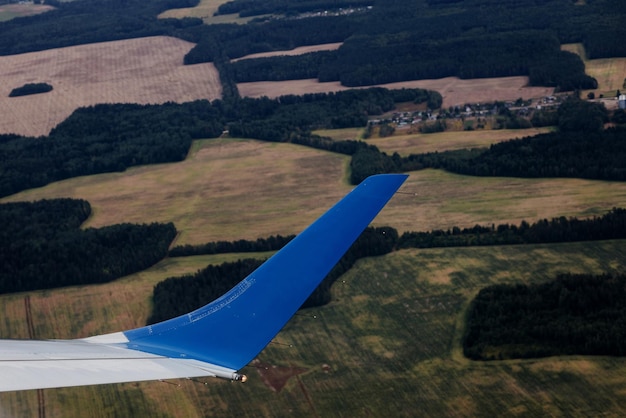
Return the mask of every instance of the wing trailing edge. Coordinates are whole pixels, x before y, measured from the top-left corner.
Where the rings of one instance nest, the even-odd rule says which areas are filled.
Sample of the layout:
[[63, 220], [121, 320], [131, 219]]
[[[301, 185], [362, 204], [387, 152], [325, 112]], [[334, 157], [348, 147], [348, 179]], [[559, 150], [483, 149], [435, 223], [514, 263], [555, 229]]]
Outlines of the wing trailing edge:
[[131, 330], [76, 340], [25, 341], [15, 340], [0, 340], [0, 391], [4, 391], [190, 377], [211, 376], [237, 380], [246, 380], [237, 371], [253, 360], [284, 326], [408, 177], [402, 174], [370, 176], [279, 251], [227, 293], [214, 301], [192, 312], [160, 323]]

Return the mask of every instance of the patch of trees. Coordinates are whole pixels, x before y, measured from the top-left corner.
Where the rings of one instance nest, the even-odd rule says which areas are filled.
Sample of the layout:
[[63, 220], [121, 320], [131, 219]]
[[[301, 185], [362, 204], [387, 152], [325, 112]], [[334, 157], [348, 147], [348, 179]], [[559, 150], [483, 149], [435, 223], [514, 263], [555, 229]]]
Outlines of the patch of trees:
[[490, 360], [543, 357], [557, 355], [603, 355], [626, 356], [626, 276], [597, 275], [559, 275], [554, 282], [534, 285], [497, 285], [482, 289], [472, 302], [467, 317], [467, 328], [463, 343], [464, 355], [475, 360]]
[[45, 93], [53, 90], [52, 86], [46, 83], [28, 83], [20, 87], [15, 88], [10, 92], [9, 97], [16, 97], [35, 94]]
[[220, 111], [207, 101], [197, 101], [181, 105], [170, 103], [162, 105], [135, 105], [129, 104], [101, 105], [78, 109], [70, 117], [53, 129], [48, 137], [23, 137], [15, 135], [0, 135], [0, 170], [3, 174], [0, 178], [0, 196], [5, 196], [30, 188], [42, 186], [54, 181], [79, 176], [107, 172], [122, 171], [131, 166], [177, 161], [185, 159], [193, 139], [220, 136], [224, 126]]
[[281, 235], [277, 235], [266, 238], [259, 238], [255, 241], [245, 240], [238, 240], [233, 242], [225, 241], [220, 241], [197, 245], [191, 245], [177, 246], [171, 249], [168, 255], [172, 257], [191, 256], [209, 254], [237, 253], [277, 251], [294, 238], [294, 235], [283, 236]]
[[278, 0], [273, 0], [260, 2], [252, 0], [236, 0], [229, 1], [219, 6], [216, 14], [237, 14], [241, 17], [257, 16], [267, 14], [280, 14], [293, 15], [313, 11], [336, 10], [343, 8], [350, 8], [370, 6], [374, 3], [374, 0], [302, 0], [298, 1]]
[[555, 132], [494, 144], [486, 151], [465, 161], [456, 160], [454, 165], [449, 165], [443, 160], [443, 165], [447, 170], [462, 174], [483, 176], [538, 177], [570, 177], [592, 179], [622, 181], [626, 180], [626, 168], [623, 163], [626, 159], [626, 129], [610, 129], [602, 132]]
[[89, 203], [83, 200], [63, 199], [0, 204], [0, 263], [3, 267], [0, 273], [0, 293], [13, 292], [107, 282], [147, 268], [165, 257], [168, 247], [177, 233], [173, 224], [156, 224], [142, 225], [120, 224], [97, 229], [79, 229], [82, 222], [87, 219], [91, 211]]
[[[149, 324], [172, 318], [198, 308], [221, 296], [249, 274], [261, 264], [261, 260], [247, 259], [232, 263], [228, 262], [218, 266], [211, 265], [193, 275], [169, 278], [156, 285], [153, 293], [154, 309], [148, 320]], [[330, 301], [330, 287], [335, 280], [352, 267], [359, 258], [386, 254], [392, 251], [397, 238], [397, 233], [392, 227], [374, 228], [368, 227], [361, 235], [303, 305], [303, 308], [323, 305]]]

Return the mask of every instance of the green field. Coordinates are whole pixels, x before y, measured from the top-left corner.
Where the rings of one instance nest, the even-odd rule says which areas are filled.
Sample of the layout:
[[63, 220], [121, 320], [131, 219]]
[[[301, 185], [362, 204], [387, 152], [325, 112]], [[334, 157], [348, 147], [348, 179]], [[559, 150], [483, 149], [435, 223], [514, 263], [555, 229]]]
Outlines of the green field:
[[611, 99], [615, 99], [616, 91], [623, 90], [623, 84], [626, 77], [626, 58], [611, 58], [588, 60], [586, 57], [586, 53], [583, 45], [578, 43], [576, 44], [566, 44], [561, 46], [561, 49], [578, 54], [582, 59], [585, 65], [585, 72], [596, 79], [598, 82], [598, 90], [586, 90], [581, 92], [581, 97], [585, 97], [588, 93], [593, 91], [598, 99], [601, 93], [607, 98]]
[[[249, 366], [242, 371], [250, 376], [246, 384], [207, 379], [208, 385], [190, 381], [174, 381], [178, 385], [156, 382], [45, 390], [46, 416], [176, 416], [184, 417], [229, 416], [392, 416], [623, 416], [626, 412], [626, 360], [617, 358], [567, 357], [482, 363], [462, 358], [460, 342], [463, 331], [463, 315], [468, 303], [481, 287], [496, 283], [525, 283], [546, 281], [562, 271], [598, 273], [624, 271], [626, 241], [589, 243], [417, 250], [406, 250], [379, 257], [362, 260], [333, 287], [333, 303], [323, 307], [300, 312], [259, 357], [259, 367]], [[70, 289], [73, 298], [82, 299], [83, 307], [77, 321], [100, 314], [86, 307], [101, 304], [103, 299], [113, 304], [122, 284], [144, 283], [143, 273], [108, 285]], [[0, 395], [0, 404], [8, 414], [23, 416], [36, 415], [37, 399], [31, 391]], [[33, 308], [43, 305], [63, 309], [66, 290], [31, 293]], [[155, 275], [192, 270], [212, 260], [192, 257], [153, 269]], [[267, 385], [287, 378], [293, 366], [304, 372], [289, 378], [281, 390], [273, 390]], [[144, 284], [134, 287], [134, 298], [146, 300], [152, 288]], [[37, 316], [38, 323], [57, 323], [55, 316]], [[20, 302], [23, 294], [3, 297], [2, 305], [7, 306], [7, 299]]]

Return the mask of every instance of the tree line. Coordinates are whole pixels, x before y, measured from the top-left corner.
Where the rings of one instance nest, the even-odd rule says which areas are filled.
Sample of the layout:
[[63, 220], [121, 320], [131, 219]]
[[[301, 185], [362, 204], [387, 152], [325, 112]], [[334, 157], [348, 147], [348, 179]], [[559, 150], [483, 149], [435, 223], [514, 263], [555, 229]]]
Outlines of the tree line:
[[277, 235], [264, 238], [259, 238], [254, 241], [246, 240], [209, 242], [205, 244], [193, 245], [188, 244], [174, 247], [168, 252], [168, 257], [175, 257], [190, 256], [210, 254], [235, 253], [258, 252], [277, 251], [285, 245], [295, 237], [294, 235], [283, 236], [281, 235]]
[[15, 88], [9, 93], [9, 97], [16, 97], [28, 95], [35, 94], [45, 93], [53, 90], [53, 86], [49, 84], [45, 83], [28, 83], [20, 87]]
[[3, 267], [0, 273], [0, 293], [14, 292], [63, 287], [72, 285], [108, 282], [129, 274], [146, 269], [166, 256], [168, 247], [176, 235], [174, 224], [121, 224], [100, 228], [80, 229], [81, 224], [90, 216], [91, 208], [87, 201], [72, 199], [54, 199], [31, 202], [23, 202], [0, 204], [0, 263]]
[[447, 230], [435, 230], [428, 232], [406, 232], [401, 235], [397, 244], [397, 248], [422, 248], [525, 244], [552, 243], [599, 240], [626, 239], [626, 210], [621, 208], [614, 208], [603, 216], [584, 219], [562, 217], [539, 220], [531, 224], [523, 220], [519, 225], [504, 224], [487, 226], [476, 225], [469, 228], [454, 227]]
[[548, 283], [529, 285], [495, 285], [482, 289], [472, 302], [468, 312], [466, 333], [463, 340], [464, 355], [475, 360], [491, 360], [544, 357], [558, 355], [603, 355], [626, 356], [626, 275], [579, 275], [565, 274]]

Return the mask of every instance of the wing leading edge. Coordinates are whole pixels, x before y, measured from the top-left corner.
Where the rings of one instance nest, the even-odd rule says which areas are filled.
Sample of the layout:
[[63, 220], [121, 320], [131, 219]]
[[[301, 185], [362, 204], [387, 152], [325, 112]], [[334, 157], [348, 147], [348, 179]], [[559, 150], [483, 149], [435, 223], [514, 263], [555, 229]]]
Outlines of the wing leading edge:
[[0, 340], [0, 391], [4, 391], [190, 377], [211, 376], [237, 380], [246, 380], [237, 371], [249, 363], [277, 334], [389, 200], [406, 179], [407, 175], [396, 174], [370, 176], [288, 244], [222, 297], [192, 312], [160, 323], [131, 330], [76, 340], [25, 341], [17, 340]]

